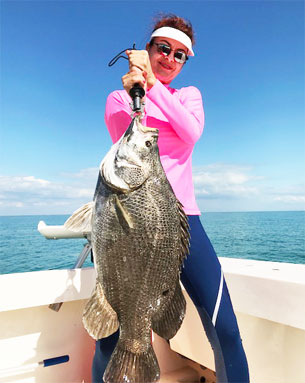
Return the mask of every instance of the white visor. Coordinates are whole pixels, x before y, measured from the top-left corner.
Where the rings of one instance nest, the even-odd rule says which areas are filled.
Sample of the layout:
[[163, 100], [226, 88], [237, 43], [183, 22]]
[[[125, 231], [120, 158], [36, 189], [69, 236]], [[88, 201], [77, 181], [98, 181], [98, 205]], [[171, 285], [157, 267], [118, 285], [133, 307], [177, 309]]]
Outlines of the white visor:
[[188, 50], [188, 55], [193, 56], [194, 56], [194, 53], [192, 49], [192, 43], [190, 37], [183, 32], [175, 28], [169, 27], [161, 27], [153, 32], [151, 36], [150, 40], [155, 37], [166, 37], [171, 38], [183, 44]]

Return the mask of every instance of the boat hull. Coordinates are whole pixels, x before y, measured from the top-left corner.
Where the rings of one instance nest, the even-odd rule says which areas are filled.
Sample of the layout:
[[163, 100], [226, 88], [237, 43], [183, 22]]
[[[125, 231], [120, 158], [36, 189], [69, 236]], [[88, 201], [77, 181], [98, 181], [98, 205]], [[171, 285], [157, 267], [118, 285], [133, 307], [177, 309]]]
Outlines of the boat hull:
[[[90, 297], [95, 281], [95, 272], [93, 268], [85, 269], [41, 271], [37, 272], [0, 275], [0, 383], [9, 382], [62, 383], [91, 382], [91, 366], [95, 343], [83, 328], [82, 321], [82, 313], [86, 300]], [[303, 383], [305, 379], [305, 307], [304, 303], [305, 291], [305, 265], [301, 265], [220, 258], [238, 322], [243, 343], [248, 359], [251, 381], [261, 383]], [[196, 309], [185, 291], [187, 303], [186, 317], [180, 330], [170, 343], [172, 350], [214, 371], [214, 360], [212, 351], [204, 332]], [[169, 373], [169, 365], [172, 370], [186, 366], [177, 355], [168, 349], [166, 344], [156, 337], [154, 344], [161, 367], [161, 375]], [[43, 360], [66, 355], [70, 356], [68, 362], [46, 367], [37, 364]], [[49, 309], [48, 304], [64, 302], [58, 312]], [[207, 383], [215, 381], [207, 379]]]

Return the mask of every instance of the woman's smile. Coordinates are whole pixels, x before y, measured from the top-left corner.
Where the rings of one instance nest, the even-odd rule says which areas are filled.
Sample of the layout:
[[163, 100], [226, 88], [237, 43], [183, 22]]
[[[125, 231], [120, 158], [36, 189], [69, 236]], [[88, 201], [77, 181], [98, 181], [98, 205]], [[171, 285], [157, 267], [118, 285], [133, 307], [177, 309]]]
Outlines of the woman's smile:
[[165, 62], [160, 61], [159, 63], [163, 69], [164, 68], [166, 70], [172, 70], [173, 68]]

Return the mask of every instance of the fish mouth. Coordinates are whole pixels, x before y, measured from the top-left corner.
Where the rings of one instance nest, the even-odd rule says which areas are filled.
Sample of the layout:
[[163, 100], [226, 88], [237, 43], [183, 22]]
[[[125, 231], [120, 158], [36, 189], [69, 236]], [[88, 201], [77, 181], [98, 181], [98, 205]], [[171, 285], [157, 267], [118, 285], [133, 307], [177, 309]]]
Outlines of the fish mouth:
[[149, 133], [153, 133], [153, 136], [158, 136], [159, 130], [155, 128], [144, 126], [140, 121], [141, 117], [140, 115], [136, 115], [133, 119], [132, 122], [129, 127], [126, 131], [124, 136], [126, 137], [127, 136], [132, 132], [134, 128], [134, 124], [136, 124], [136, 126], [140, 132], [144, 134]]
[[153, 137], [158, 137], [159, 131], [158, 129], [145, 126], [140, 122], [141, 118], [141, 116], [140, 115], [136, 115], [132, 120], [132, 121], [126, 131], [125, 131], [123, 139], [130, 136], [132, 133], [136, 131], [137, 128], [142, 134], [152, 133]]
[[159, 130], [155, 128], [149, 127], [142, 125], [140, 121], [139, 121], [137, 125], [139, 129], [142, 133], [155, 133], [154, 135], [158, 136], [158, 134]]

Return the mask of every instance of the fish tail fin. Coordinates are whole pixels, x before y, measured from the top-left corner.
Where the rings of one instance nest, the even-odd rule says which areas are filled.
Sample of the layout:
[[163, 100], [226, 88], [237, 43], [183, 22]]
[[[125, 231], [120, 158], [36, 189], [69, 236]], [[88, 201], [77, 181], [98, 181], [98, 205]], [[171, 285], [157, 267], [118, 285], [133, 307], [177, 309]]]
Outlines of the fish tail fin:
[[105, 383], [123, 382], [136, 383], [153, 383], [158, 381], [160, 377], [160, 371], [157, 359], [151, 344], [149, 346], [145, 352], [135, 353], [126, 349], [120, 340], [119, 340], [106, 369], [103, 379]]

